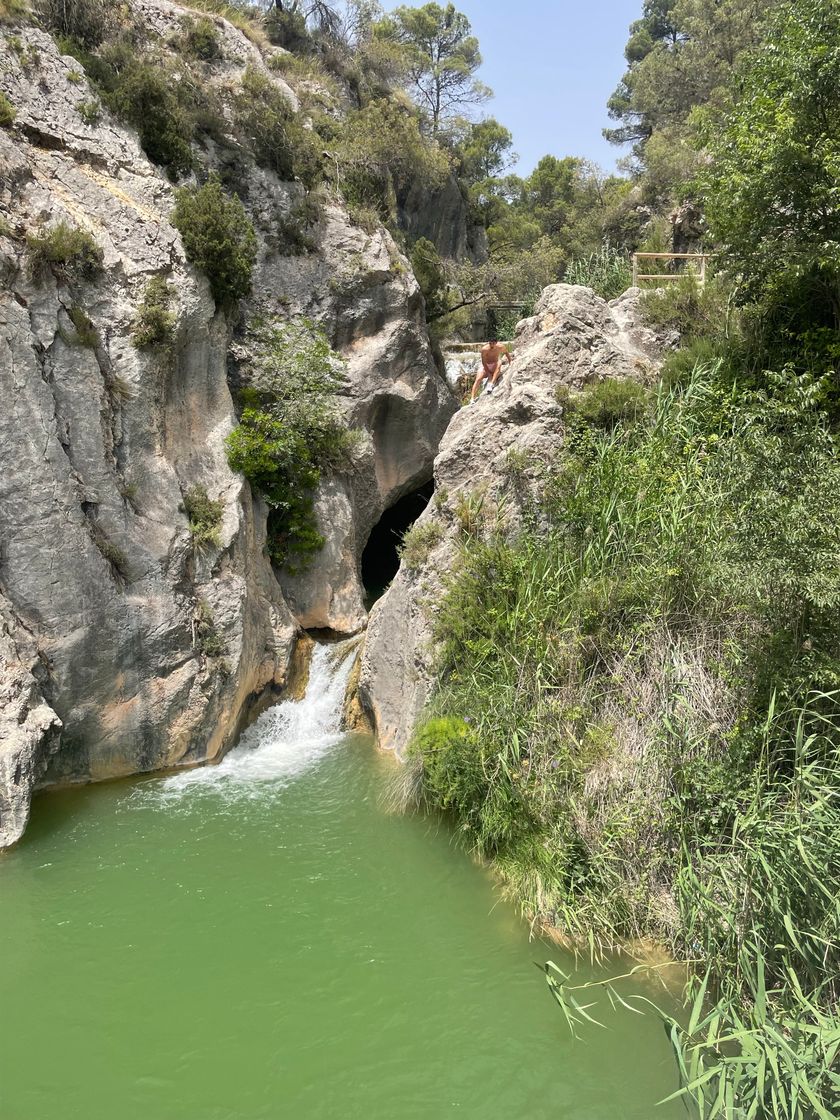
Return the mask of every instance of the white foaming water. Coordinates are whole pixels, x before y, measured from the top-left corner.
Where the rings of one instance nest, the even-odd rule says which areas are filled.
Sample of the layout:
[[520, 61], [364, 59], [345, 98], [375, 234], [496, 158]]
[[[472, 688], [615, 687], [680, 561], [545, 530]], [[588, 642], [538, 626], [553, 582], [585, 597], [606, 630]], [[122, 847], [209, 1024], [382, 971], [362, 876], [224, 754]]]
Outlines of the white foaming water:
[[174, 800], [198, 790], [218, 791], [254, 798], [264, 795], [266, 782], [282, 787], [313, 766], [342, 739], [341, 723], [345, 693], [358, 642], [354, 639], [334, 645], [317, 645], [313, 651], [307, 688], [302, 700], [287, 700], [267, 710], [243, 733], [238, 744], [220, 763], [171, 775], [156, 787], [158, 794], [166, 800]]

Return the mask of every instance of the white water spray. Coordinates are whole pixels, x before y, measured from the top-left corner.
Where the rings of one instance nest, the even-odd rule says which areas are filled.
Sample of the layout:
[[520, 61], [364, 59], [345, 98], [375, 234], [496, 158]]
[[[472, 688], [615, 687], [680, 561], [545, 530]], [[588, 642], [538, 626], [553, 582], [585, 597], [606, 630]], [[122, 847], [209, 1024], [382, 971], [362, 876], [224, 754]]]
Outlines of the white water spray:
[[263, 796], [266, 782], [282, 787], [313, 766], [342, 739], [341, 723], [346, 689], [358, 642], [353, 639], [338, 644], [316, 645], [311, 658], [309, 678], [305, 694], [301, 700], [286, 700], [264, 712], [242, 735], [238, 744], [220, 763], [172, 775], [157, 788], [166, 800], [176, 799], [199, 789], [224, 791], [247, 797]]

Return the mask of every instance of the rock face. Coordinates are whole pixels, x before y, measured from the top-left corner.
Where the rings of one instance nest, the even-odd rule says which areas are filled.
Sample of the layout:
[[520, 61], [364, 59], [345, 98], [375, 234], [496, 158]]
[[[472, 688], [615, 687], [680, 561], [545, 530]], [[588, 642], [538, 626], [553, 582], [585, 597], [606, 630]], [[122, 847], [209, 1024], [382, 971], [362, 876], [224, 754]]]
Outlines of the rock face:
[[[234, 741], [252, 697], [286, 682], [300, 625], [352, 631], [364, 623], [358, 561], [366, 535], [384, 508], [431, 472], [435, 448], [455, 405], [432, 363], [417, 284], [388, 234], [355, 229], [339, 205], [325, 204], [312, 251], [303, 257], [281, 257], [271, 237], [278, 217], [300, 197], [301, 188], [252, 166], [246, 204], [260, 240], [252, 306], [277, 315], [310, 315], [348, 359], [347, 413], [367, 433], [352, 478], [326, 480], [318, 504], [328, 544], [311, 574], [282, 588], [265, 554], [266, 507], [228, 467], [223, 442], [237, 420], [229, 387], [231, 324], [215, 306], [207, 280], [189, 265], [171, 220], [173, 187], [144, 154], [134, 134], [104, 111], [95, 126], [85, 122], [78, 105], [93, 97], [74, 59], [61, 56], [51, 36], [30, 27], [0, 28], [0, 84], [17, 112], [12, 129], [0, 129], [0, 271], [0, 387], [5, 405], [0, 415], [0, 702], [0, 847], [17, 839], [25, 826], [31, 792], [39, 784], [98, 779], [215, 759]], [[91, 233], [104, 254], [101, 275], [83, 280], [49, 268], [33, 276], [25, 234], [63, 221]], [[130, 330], [146, 285], [153, 275], [165, 275], [175, 296], [176, 336], [171, 356], [135, 348]], [[240, 31], [219, 20], [223, 56], [207, 69], [223, 97], [249, 64], [270, 77], [294, 105], [294, 96]], [[182, 499], [195, 486], [224, 504], [218, 542], [201, 548], [193, 543]], [[186, 13], [168, 0], [133, 0], [132, 7], [151, 35], [168, 42]]]
[[484, 228], [475, 224], [470, 217], [468, 202], [454, 175], [450, 177], [438, 190], [431, 192], [424, 189], [422, 184], [416, 182], [398, 199], [400, 228], [413, 240], [423, 237], [433, 242], [442, 257], [454, 260], [470, 260], [479, 263], [487, 259], [487, 237]]
[[492, 396], [485, 395], [455, 415], [444, 437], [434, 467], [436, 496], [418, 523], [418, 533], [429, 543], [426, 558], [410, 569], [404, 562], [393, 584], [371, 612], [360, 677], [360, 693], [383, 747], [403, 751], [430, 691], [434, 653], [432, 636], [435, 611], [444, 591], [443, 582], [455, 558], [460, 529], [465, 521], [495, 516], [502, 507], [509, 525], [521, 515], [522, 486], [511, 486], [505, 464], [514, 456], [522, 462], [544, 460], [562, 444], [564, 432], [563, 411], [556, 392], [561, 386], [573, 391], [607, 377], [652, 381], [661, 349], [659, 340], [639, 322], [637, 289], [608, 305], [588, 288], [557, 284], [543, 291], [534, 316], [517, 325], [516, 358]]

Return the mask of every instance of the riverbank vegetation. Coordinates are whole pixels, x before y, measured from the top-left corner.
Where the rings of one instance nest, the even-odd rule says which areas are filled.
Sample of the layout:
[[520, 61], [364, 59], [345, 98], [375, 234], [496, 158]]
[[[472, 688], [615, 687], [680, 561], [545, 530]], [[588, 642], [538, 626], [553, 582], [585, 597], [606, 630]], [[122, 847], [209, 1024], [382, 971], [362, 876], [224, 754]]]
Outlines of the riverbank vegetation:
[[[658, 388], [629, 407], [618, 387], [591, 389], [565, 403], [566, 441], [553, 462], [508, 464], [512, 493], [525, 472], [537, 485], [520, 530], [507, 531], [503, 517], [486, 516], [466, 533], [437, 625], [439, 686], [413, 744], [427, 803], [453, 813], [470, 844], [499, 867], [526, 910], [596, 948], [651, 934], [692, 965], [694, 980], [684, 1021], [666, 1021], [682, 1077], [682, 1097], [696, 1117], [829, 1119], [840, 1112], [840, 989], [840, 566], [840, 415], [837, 407], [839, 236], [835, 173], [840, 102], [840, 4], [795, 0], [773, 6], [756, 44], [724, 76], [736, 97], [718, 91], [700, 115], [688, 113], [699, 146], [680, 189], [697, 200], [717, 252], [717, 277], [702, 290], [691, 276], [645, 298], [650, 321], [680, 330], [684, 347], [667, 359]], [[647, 26], [637, 28], [647, 64], [633, 63], [615, 116], [637, 130], [638, 158], [649, 162], [666, 125], [642, 113], [641, 91], [688, 49], [678, 34], [649, 49]], [[572, 1024], [583, 1016], [583, 997], [571, 980], [549, 969], [549, 981]], [[701, 5], [645, 5], [645, 18], [679, 16]]]

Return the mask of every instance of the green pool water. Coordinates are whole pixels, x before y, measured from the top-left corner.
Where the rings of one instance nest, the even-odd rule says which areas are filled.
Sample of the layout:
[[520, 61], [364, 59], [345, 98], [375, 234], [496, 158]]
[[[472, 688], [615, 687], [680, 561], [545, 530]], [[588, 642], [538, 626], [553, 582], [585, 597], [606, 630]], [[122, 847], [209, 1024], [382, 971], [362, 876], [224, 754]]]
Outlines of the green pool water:
[[0, 857], [0, 1119], [5, 1120], [252, 1120], [264, 1118], [397, 1120], [547, 1118], [577, 1120], [667, 1120], [684, 1114], [675, 1106], [654, 1107], [676, 1085], [672, 1059], [659, 1021], [598, 1005], [608, 1030], [592, 1028], [573, 1041], [536, 965], [551, 957], [566, 969], [574, 964], [556, 948], [528, 938], [528, 929], [442, 823], [388, 812], [384, 796], [396, 766], [364, 739], [340, 736], [335, 729], [335, 696], [268, 712], [221, 767], [39, 796], [23, 843]]

